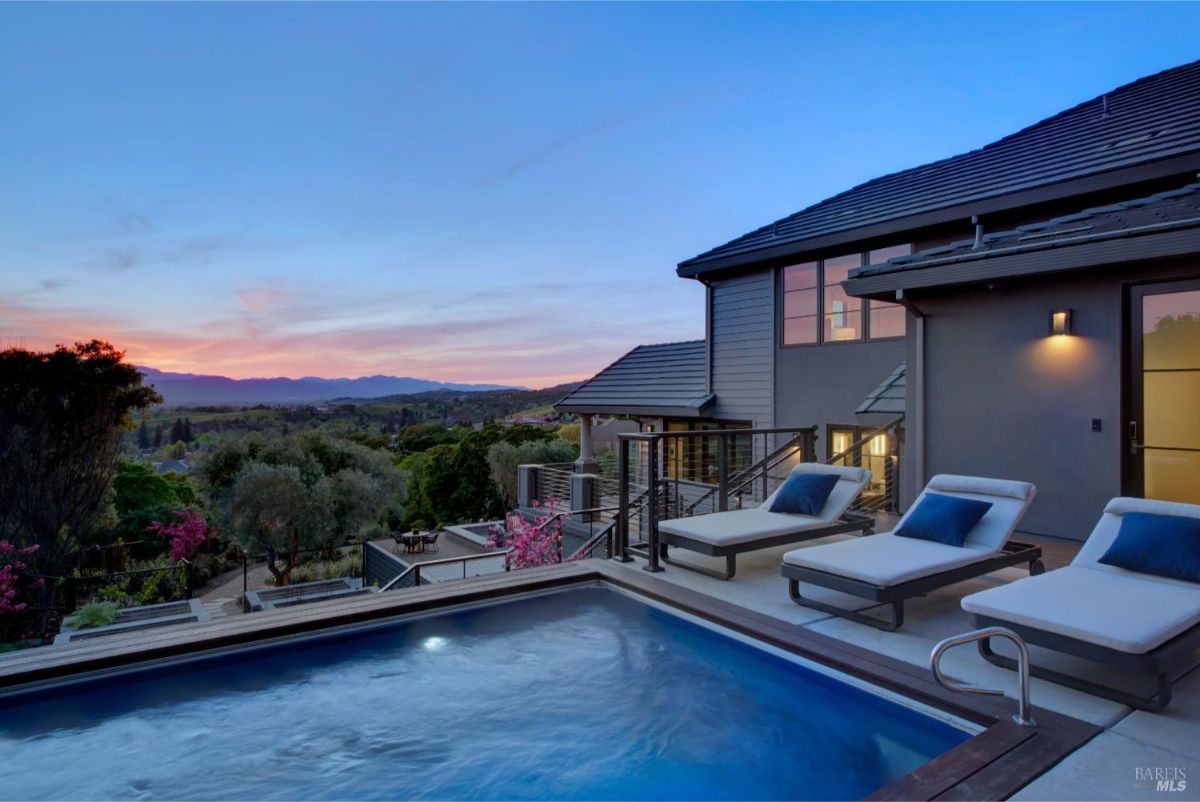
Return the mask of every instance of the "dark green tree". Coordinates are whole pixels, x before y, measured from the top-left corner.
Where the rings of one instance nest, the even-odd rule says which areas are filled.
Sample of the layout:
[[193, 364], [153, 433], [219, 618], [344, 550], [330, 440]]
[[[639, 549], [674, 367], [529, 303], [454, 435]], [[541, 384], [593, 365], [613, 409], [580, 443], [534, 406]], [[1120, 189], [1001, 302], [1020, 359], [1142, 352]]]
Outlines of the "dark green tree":
[[157, 449], [161, 447], [163, 443], [164, 433], [164, 425], [160, 422], [156, 427], [154, 431], [153, 442], [153, 448]]
[[139, 451], [145, 451], [149, 449], [151, 444], [146, 418], [143, 417], [137, 431], [137, 442]]
[[143, 386], [140, 371], [124, 361], [124, 353], [105, 342], [94, 340], [44, 352], [10, 349], [0, 352], [0, 539], [40, 546], [34, 558], [40, 572], [53, 574], [65, 570], [69, 554], [88, 542], [107, 513], [121, 440], [132, 424], [132, 416], [163, 400], [152, 388]]

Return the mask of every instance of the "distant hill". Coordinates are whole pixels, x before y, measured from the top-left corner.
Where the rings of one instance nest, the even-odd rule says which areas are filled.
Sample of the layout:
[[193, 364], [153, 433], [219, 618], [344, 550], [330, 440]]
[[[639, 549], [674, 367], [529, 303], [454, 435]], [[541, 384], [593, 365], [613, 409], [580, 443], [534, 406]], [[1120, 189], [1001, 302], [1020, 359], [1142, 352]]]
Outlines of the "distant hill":
[[522, 391], [526, 389], [492, 384], [463, 384], [439, 382], [415, 378], [378, 375], [353, 379], [308, 377], [298, 379], [272, 378], [232, 379], [228, 377], [167, 372], [139, 366], [146, 383], [154, 386], [169, 406], [270, 404], [277, 405], [312, 403], [340, 399], [373, 399], [385, 396], [410, 395], [439, 391], [466, 393], [493, 391]]
[[472, 424], [491, 417], [497, 419], [516, 414], [529, 414], [533, 411], [552, 412], [552, 405], [578, 387], [580, 383], [567, 383], [535, 390], [521, 388], [466, 393], [449, 390], [437, 390], [414, 395], [395, 395], [355, 402], [361, 407], [378, 408], [410, 407], [417, 411], [421, 420], [431, 420], [448, 424]]

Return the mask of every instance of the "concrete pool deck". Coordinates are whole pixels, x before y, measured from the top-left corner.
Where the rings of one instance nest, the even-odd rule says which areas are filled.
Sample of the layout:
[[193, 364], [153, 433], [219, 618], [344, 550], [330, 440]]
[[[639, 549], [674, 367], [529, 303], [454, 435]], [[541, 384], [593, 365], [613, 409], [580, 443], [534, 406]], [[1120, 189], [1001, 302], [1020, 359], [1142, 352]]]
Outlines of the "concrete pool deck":
[[[1017, 793], [1014, 799], [1039, 800], [1200, 799], [1200, 668], [1195, 667], [1175, 685], [1173, 701], [1163, 713], [1148, 713], [1038, 679], [1032, 679], [1032, 702], [1035, 708], [1050, 709], [1103, 727], [1105, 731]], [[962, 596], [1028, 575], [1024, 568], [1012, 568], [946, 588], [908, 602], [905, 627], [896, 632], [885, 632], [794, 604], [787, 594], [787, 582], [779, 573], [782, 557], [793, 545], [740, 555], [736, 579], [724, 581], [668, 565], [653, 577], [772, 617], [805, 630], [822, 634], [927, 669], [931, 650], [940, 639], [973, 630], [970, 620], [959, 604]], [[946, 674], [957, 680], [1003, 689], [1016, 704], [1017, 682], [1015, 673], [987, 663], [971, 645], [948, 650], [941, 663]], [[1116, 679], [1109, 671], [1030, 647], [1033, 662], [1078, 671], [1090, 678]], [[1159, 769], [1169, 772], [1182, 769], [1187, 781], [1185, 790], [1157, 791], [1155, 782], [1145, 778], [1145, 772]], [[870, 603], [838, 593], [806, 586], [806, 592], [819, 600], [859, 610], [870, 608]], [[671, 559], [716, 569], [719, 561], [679, 549], [671, 549]], [[1072, 547], [1052, 543], [1046, 547], [1048, 571], [1066, 562]], [[638, 557], [621, 567], [643, 574], [647, 560]], [[847, 536], [836, 536], [810, 544], [836, 541]]]

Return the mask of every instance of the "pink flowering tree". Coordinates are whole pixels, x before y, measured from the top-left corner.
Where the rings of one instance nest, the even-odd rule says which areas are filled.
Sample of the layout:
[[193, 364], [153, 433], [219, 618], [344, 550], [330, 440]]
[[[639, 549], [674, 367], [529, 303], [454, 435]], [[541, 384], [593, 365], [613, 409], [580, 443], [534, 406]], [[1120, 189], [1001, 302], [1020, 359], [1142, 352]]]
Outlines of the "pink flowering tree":
[[563, 517], [560, 513], [558, 499], [548, 498], [544, 506], [535, 500], [532, 505], [545, 513], [529, 521], [518, 512], [509, 513], [503, 526], [492, 526], [487, 545], [492, 548], [505, 548], [510, 549], [506, 559], [508, 569], [519, 569], [560, 563], [572, 559], [563, 557], [561, 546]]
[[[23, 589], [22, 572], [27, 566], [21, 558], [35, 553], [38, 549], [38, 544], [22, 548], [0, 539], [0, 615], [20, 612], [26, 609], [27, 604], [17, 600], [18, 592]], [[41, 583], [40, 578], [37, 583]]]
[[208, 536], [207, 524], [202, 513], [194, 508], [191, 507], [173, 512], [173, 520], [167, 523], [156, 521], [147, 526], [147, 530], [155, 533], [167, 539], [169, 544], [169, 554], [171, 559], [176, 561], [193, 558]]

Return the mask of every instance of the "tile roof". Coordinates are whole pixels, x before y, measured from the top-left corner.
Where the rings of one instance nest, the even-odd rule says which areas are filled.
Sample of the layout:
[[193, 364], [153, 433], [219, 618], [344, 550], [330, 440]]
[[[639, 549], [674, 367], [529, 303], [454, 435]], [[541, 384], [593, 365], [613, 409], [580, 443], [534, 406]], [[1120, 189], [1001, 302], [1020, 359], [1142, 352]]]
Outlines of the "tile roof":
[[881, 414], [902, 415], [906, 414], [906, 363], [901, 363], [899, 367], [894, 371], [877, 387], [868, 395], [856, 410], [854, 414]]
[[867, 226], [1185, 154], [1200, 154], [1200, 65], [1198, 61], [1137, 80], [1046, 119], [981, 148], [940, 161], [876, 178], [681, 263], [678, 272], [688, 276], [710, 269], [705, 263], [719, 261], [724, 264], [741, 255], [751, 262], [755, 251]]
[[962, 261], [1041, 250], [1110, 238], [1125, 237], [1187, 227], [1200, 227], [1200, 183], [1193, 183], [1184, 187], [1143, 198], [1098, 207], [1005, 231], [984, 235], [981, 247], [976, 248], [973, 240], [969, 239], [895, 258], [887, 262], [851, 271], [851, 284], [854, 279]]
[[705, 339], [682, 342], [638, 346], [623, 356], [559, 401], [554, 407], [565, 412], [594, 412], [699, 416], [714, 402], [715, 397], [707, 391], [707, 352]]

